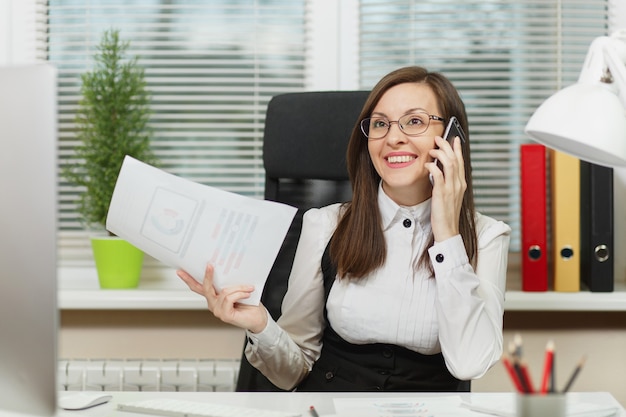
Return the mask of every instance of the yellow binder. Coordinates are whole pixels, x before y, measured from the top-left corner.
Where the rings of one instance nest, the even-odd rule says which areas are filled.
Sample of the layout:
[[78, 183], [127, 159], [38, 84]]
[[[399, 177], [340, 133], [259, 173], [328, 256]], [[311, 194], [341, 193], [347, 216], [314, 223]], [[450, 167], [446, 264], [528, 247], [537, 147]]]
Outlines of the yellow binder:
[[553, 287], [554, 291], [571, 292], [580, 291], [580, 164], [580, 160], [572, 156], [553, 150], [551, 154], [551, 179], [552, 219]]

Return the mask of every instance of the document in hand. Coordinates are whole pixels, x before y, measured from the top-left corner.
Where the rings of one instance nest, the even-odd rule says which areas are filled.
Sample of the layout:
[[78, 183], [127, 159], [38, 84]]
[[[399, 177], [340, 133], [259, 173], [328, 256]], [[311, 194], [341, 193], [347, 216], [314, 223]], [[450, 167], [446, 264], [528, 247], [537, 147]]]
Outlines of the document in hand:
[[258, 305], [265, 282], [295, 214], [297, 209], [288, 205], [243, 196], [204, 185], [173, 175], [130, 157], [126, 156], [119, 174], [108, 213], [106, 224], [107, 230], [128, 241], [149, 255], [175, 268], [185, 270], [197, 280], [202, 281], [207, 262], [215, 267], [214, 284], [217, 289], [239, 284], [254, 285], [256, 290], [242, 303]]

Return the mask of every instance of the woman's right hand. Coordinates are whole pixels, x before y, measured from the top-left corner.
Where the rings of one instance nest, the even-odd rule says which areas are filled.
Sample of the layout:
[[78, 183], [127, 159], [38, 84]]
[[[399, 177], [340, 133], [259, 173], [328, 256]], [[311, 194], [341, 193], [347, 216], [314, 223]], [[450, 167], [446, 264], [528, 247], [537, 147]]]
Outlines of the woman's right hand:
[[211, 264], [207, 264], [203, 281], [204, 282], [200, 283], [185, 271], [180, 269], [176, 271], [177, 275], [183, 280], [192, 291], [204, 297], [207, 301], [208, 309], [219, 319], [226, 323], [257, 333], [261, 332], [267, 325], [267, 312], [265, 308], [261, 303], [257, 306], [242, 304], [238, 302], [249, 297], [254, 290], [254, 286], [246, 285], [240, 285], [224, 288], [218, 292], [213, 285], [214, 268]]
[[432, 231], [436, 242], [440, 242], [459, 234], [460, 216], [464, 197], [467, 187], [465, 176], [464, 161], [462, 150], [461, 139], [457, 136], [451, 144], [440, 137], [435, 137], [436, 144], [439, 148], [430, 150], [430, 155], [440, 161], [444, 168], [445, 174], [433, 163], [428, 169], [433, 174], [434, 184], [432, 193], [431, 220]]

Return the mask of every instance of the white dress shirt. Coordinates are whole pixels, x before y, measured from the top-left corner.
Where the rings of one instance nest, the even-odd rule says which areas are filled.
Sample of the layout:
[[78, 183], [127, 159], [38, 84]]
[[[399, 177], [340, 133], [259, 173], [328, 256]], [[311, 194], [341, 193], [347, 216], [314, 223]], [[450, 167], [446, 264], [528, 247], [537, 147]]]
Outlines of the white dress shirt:
[[[379, 203], [387, 249], [387, 256], [385, 264], [365, 278], [358, 280], [336, 280], [329, 295], [327, 306], [329, 322], [334, 330], [347, 341], [355, 344], [384, 343], [399, 345], [423, 354], [443, 353], [447, 368], [457, 379], [466, 380], [480, 377], [501, 358], [503, 341], [502, 331], [504, 298], [510, 229], [506, 224], [477, 213], [478, 259], [476, 270], [470, 265], [460, 234], [427, 248], [436, 274], [433, 278], [425, 269], [416, 266], [430, 234], [430, 199], [414, 207], [397, 206], [379, 187]], [[281, 317], [275, 323], [268, 312], [268, 324], [262, 332], [255, 334], [248, 331], [247, 359], [277, 386], [284, 389], [292, 389], [306, 376], [321, 353], [324, 325], [324, 294], [321, 258], [340, 216], [341, 204], [334, 204], [318, 209], [311, 209], [304, 214], [301, 235], [296, 252], [287, 292], [283, 300]]]

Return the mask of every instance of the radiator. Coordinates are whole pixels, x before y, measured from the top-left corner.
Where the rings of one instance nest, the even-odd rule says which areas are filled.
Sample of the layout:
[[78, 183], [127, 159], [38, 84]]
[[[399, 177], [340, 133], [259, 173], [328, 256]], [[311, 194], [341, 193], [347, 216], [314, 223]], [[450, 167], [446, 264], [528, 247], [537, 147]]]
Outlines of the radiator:
[[105, 360], [93, 359], [60, 359], [57, 375], [57, 381], [60, 391], [187, 391], [235, 391], [240, 362], [239, 360], [205, 359], [190, 360], [116, 359]]

